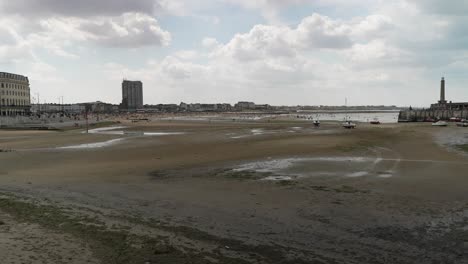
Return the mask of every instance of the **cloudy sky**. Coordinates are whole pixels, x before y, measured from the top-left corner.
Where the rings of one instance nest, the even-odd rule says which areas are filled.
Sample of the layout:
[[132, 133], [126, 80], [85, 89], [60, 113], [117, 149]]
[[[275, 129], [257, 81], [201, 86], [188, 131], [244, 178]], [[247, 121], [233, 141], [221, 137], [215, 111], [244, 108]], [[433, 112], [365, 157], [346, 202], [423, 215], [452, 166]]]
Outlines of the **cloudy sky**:
[[120, 87], [122, 79], [138, 79], [144, 82], [145, 103], [214, 102], [233, 102], [246, 100], [277, 105], [342, 105], [346, 96], [352, 105], [376, 104], [426, 106], [437, 100], [440, 77], [445, 76], [447, 80], [447, 96], [449, 100], [468, 102], [468, 1], [464, 0], [253, 0], [52, 0], [0, 0], [0, 70], [30, 76], [33, 98], [39, 93], [42, 101], [58, 102], [58, 96], [65, 96], [65, 102], [100, 101], [119, 103], [121, 99]]

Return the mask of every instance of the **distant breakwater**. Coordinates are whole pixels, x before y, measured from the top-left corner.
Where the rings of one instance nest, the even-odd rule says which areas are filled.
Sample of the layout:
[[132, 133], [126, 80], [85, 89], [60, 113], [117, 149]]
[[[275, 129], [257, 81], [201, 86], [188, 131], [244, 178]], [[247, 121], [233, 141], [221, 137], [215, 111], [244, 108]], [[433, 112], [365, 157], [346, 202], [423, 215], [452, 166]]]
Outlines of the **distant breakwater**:
[[448, 109], [444, 110], [428, 109], [420, 109], [418, 110], [409, 110], [401, 111], [399, 117], [399, 122], [421, 122], [429, 120], [448, 120], [451, 118], [455, 118], [468, 119], [468, 109], [464, 110], [452, 110]]

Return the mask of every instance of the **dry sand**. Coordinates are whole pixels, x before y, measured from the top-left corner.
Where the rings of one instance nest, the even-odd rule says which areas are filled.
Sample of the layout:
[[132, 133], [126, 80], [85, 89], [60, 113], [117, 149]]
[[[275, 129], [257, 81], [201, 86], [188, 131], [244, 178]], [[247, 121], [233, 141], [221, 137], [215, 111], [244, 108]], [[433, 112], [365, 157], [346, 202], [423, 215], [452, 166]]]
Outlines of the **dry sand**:
[[[66, 258], [76, 250], [90, 251], [69, 263], [83, 263], [87, 260], [102, 263], [465, 263], [468, 224], [468, 159], [459, 151], [443, 146], [444, 131], [426, 124], [383, 125], [377, 126], [362, 125], [356, 130], [345, 131], [336, 124], [324, 124], [319, 130], [304, 122], [268, 121], [231, 122], [161, 121], [134, 123], [122, 121], [124, 134], [84, 134], [78, 130], [62, 132], [30, 132], [0, 131], [0, 148], [7, 151], [0, 153], [0, 216], [5, 216], [5, 227], [0, 226], [0, 232], [8, 234], [0, 240], [0, 252], [7, 252], [13, 243], [22, 249], [16, 253], [7, 255], [7, 263], [21, 263], [32, 240], [16, 240], [30, 227], [41, 241], [69, 241], [60, 249], [46, 243], [41, 246], [51, 251], [49, 263], [60, 263], [51, 255]], [[181, 132], [185, 134], [145, 136], [142, 132]], [[83, 144], [100, 143], [120, 139], [99, 148], [83, 148]], [[82, 146], [78, 148], [60, 149], [71, 146]], [[461, 128], [449, 127], [446, 132]]]

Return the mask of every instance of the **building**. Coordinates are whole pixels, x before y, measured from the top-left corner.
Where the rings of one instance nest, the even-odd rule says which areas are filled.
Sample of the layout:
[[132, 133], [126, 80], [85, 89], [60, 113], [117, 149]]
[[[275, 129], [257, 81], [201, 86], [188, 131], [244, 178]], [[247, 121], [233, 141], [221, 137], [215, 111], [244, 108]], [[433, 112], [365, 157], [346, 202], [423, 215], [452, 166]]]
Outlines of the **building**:
[[431, 107], [432, 110], [461, 110], [468, 109], [468, 102], [463, 102], [453, 103], [452, 101], [448, 102], [446, 99], [446, 83], [445, 78], [442, 78], [440, 86], [440, 99], [437, 104], [432, 104]]
[[84, 113], [87, 109], [88, 112], [95, 113], [112, 113], [116, 112], [115, 106], [111, 104], [99, 101], [94, 102], [80, 103], [78, 104], [85, 109]]
[[114, 113], [118, 112], [118, 105], [114, 105], [107, 103], [97, 101], [95, 102], [91, 102], [71, 104], [33, 104], [31, 108], [31, 112], [35, 114], [85, 114], [88, 110], [88, 113], [98, 113], [107, 114]]
[[239, 102], [234, 106], [236, 110], [241, 110], [239, 111], [246, 110], [254, 110], [255, 108], [255, 103], [251, 102]]
[[121, 107], [123, 110], [127, 110], [134, 111], [138, 109], [142, 109], [144, 105], [143, 102], [143, 83], [140, 81], [132, 81], [124, 80], [122, 84], [122, 102]]
[[270, 110], [273, 108], [270, 105], [266, 104], [256, 104], [255, 106], [255, 110], [261, 110], [263, 111]]
[[64, 109], [66, 105], [56, 104], [52, 104], [48, 103], [50, 104], [32, 104], [31, 108], [31, 112], [34, 114], [56, 114], [64, 112]]
[[225, 112], [233, 110], [231, 105], [226, 103], [210, 104], [202, 104], [198, 103], [194, 104], [189, 104], [181, 102], [179, 106], [179, 111], [186, 112]]
[[223, 112], [231, 111], [232, 109], [232, 105], [227, 103], [223, 103], [221, 104], [217, 104], [217, 110]]
[[30, 89], [28, 77], [20, 75], [2, 72], [0, 72], [0, 112], [1, 116], [5, 116], [26, 115], [30, 113], [31, 104], [30, 99]]

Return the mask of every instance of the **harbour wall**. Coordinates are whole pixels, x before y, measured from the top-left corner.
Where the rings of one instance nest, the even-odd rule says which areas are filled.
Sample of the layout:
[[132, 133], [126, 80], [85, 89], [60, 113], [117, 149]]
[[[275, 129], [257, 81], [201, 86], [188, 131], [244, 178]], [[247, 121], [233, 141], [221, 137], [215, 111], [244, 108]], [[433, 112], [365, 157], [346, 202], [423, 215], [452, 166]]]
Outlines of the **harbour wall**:
[[440, 120], [448, 120], [453, 117], [457, 118], [468, 119], [468, 109], [462, 110], [453, 110], [447, 109], [443, 110], [431, 109], [423, 109], [421, 110], [409, 110], [401, 111], [399, 117], [399, 122], [417, 122], [424, 121], [429, 119]]

